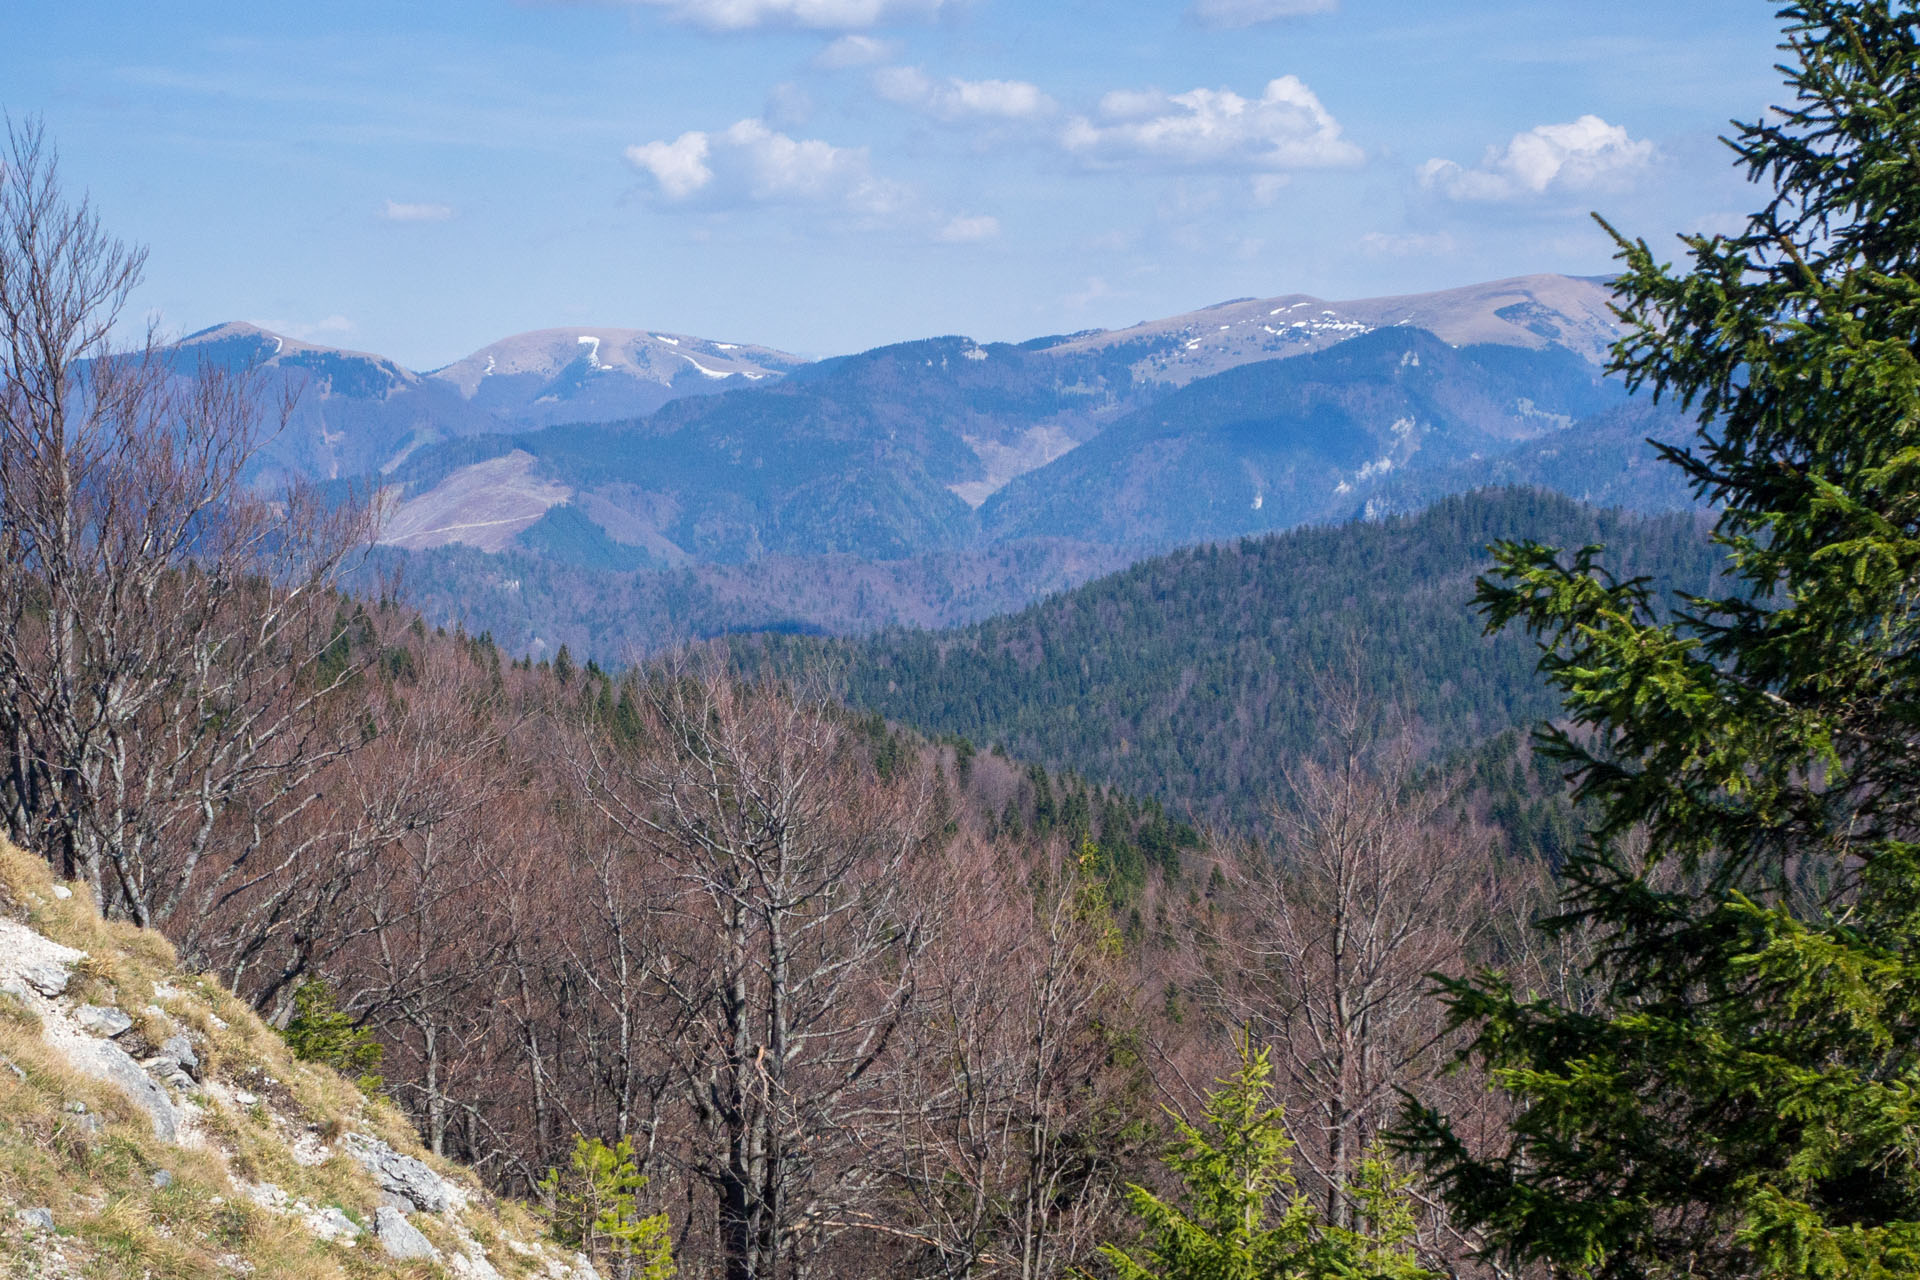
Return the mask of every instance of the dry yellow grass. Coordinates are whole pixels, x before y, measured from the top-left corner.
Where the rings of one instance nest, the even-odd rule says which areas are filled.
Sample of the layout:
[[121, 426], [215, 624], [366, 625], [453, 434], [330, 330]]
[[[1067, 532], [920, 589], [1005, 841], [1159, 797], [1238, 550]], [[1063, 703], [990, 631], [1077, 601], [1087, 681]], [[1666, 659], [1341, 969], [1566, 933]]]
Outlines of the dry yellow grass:
[[[294, 1159], [292, 1143], [305, 1134], [329, 1143], [347, 1130], [367, 1133], [427, 1162], [473, 1192], [466, 1226], [508, 1280], [536, 1269], [505, 1241], [539, 1242], [544, 1224], [525, 1206], [486, 1198], [452, 1163], [425, 1157], [406, 1117], [384, 1099], [370, 1099], [337, 1072], [293, 1059], [283, 1040], [210, 975], [182, 975], [173, 948], [159, 934], [99, 918], [81, 885], [61, 899], [47, 864], [0, 839], [0, 913], [86, 955], [69, 990], [78, 1000], [125, 1009], [149, 1044], [186, 1027], [203, 1039], [203, 1077], [261, 1097], [253, 1108], [230, 1107], [203, 1096], [194, 1145], [172, 1145], [155, 1140], [149, 1119], [116, 1089], [75, 1069], [42, 1039], [40, 1017], [13, 998], [0, 993], [0, 1057], [18, 1071], [0, 1065], [0, 1277], [314, 1277], [318, 1280], [446, 1275], [436, 1264], [392, 1262], [365, 1230], [352, 1245], [321, 1240], [296, 1216], [255, 1205], [244, 1183], [269, 1184], [316, 1209], [337, 1208], [364, 1230], [380, 1195], [363, 1168], [342, 1153], [313, 1165]], [[416, 1224], [446, 1253], [462, 1244], [451, 1223], [419, 1214]], [[53, 1240], [25, 1228], [14, 1211], [30, 1206], [50, 1209], [58, 1232]]]

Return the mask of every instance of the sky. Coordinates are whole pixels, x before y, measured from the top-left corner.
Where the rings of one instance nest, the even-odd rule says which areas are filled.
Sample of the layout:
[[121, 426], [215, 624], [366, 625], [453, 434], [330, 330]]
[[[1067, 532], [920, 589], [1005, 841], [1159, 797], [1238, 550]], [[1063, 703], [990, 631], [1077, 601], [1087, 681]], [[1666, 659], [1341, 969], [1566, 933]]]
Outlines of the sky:
[[11, 0], [0, 8], [0, 110], [45, 122], [69, 190], [89, 195], [109, 230], [151, 251], [137, 309], [179, 334], [237, 318], [314, 342], [381, 353], [424, 371], [525, 329], [582, 325], [647, 328], [823, 356], [942, 333], [1011, 341], [1176, 314], [1229, 298], [1303, 292], [1334, 300], [1413, 292], [1533, 272], [1607, 272], [1612, 245], [1588, 213], [1661, 245], [1679, 231], [1729, 230], [1760, 201], [1716, 138], [1781, 99], [1774, 4], [1745, 0], [1061, 0], [425, 0], [282, 4], [220, 0]]

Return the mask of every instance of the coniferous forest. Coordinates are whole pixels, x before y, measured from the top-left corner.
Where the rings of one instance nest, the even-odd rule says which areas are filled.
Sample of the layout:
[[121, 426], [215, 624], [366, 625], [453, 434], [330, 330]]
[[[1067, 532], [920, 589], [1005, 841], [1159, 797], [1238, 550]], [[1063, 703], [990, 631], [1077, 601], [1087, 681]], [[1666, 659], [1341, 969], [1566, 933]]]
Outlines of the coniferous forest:
[[1428, 751], [1446, 754], [1552, 716], [1558, 700], [1534, 672], [1538, 650], [1518, 633], [1487, 635], [1470, 602], [1490, 544], [1527, 535], [1566, 548], [1600, 543], [1623, 573], [1648, 575], [1662, 588], [1709, 593], [1723, 562], [1704, 521], [1690, 516], [1636, 517], [1594, 509], [1538, 490], [1503, 490], [1443, 499], [1417, 515], [1331, 526], [1186, 550], [1147, 561], [1013, 614], [954, 630], [885, 632], [859, 640], [763, 635], [735, 639], [730, 646], [745, 668], [828, 679], [849, 704], [1018, 757], [1100, 778], [1206, 823], [1247, 826], [1286, 791], [1285, 769], [1312, 752], [1329, 683], [1354, 684], [1367, 700], [1396, 709]]

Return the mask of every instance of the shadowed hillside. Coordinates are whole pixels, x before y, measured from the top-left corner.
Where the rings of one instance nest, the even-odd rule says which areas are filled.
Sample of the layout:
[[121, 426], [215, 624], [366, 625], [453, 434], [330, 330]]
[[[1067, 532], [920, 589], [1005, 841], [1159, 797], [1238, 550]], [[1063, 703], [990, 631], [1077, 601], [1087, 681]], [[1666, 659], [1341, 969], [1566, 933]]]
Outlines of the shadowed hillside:
[[1533, 673], [1535, 649], [1517, 634], [1487, 637], [1469, 603], [1491, 541], [1527, 537], [1565, 547], [1604, 542], [1611, 563], [1696, 591], [1706, 588], [1717, 558], [1695, 516], [1633, 517], [1532, 490], [1491, 490], [1445, 499], [1420, 514], [1193, 548], [1147, 561], [1005, 617], [950, 631], [893, 631], [858, 641], [786, 636], [744, 638], [733, 643], [742, 661], [781, 669], [826, 668], [854, 705], [1111, 782], [1205, 819], [1246, 821], [1284, 785], [1280, 770], [1315, 741], [1320, 706], [1317, 677], [1356, 662], [1374, 696], [1400, 705], [1431, 743], [1456, 747], [1553, 714], [1556, 701]]

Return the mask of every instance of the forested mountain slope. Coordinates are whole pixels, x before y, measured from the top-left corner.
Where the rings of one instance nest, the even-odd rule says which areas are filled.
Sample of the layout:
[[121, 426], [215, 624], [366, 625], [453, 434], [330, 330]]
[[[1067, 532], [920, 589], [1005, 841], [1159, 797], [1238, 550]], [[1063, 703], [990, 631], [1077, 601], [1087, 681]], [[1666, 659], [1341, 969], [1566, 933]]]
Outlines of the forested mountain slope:
[[1356, 513], [1392, 476], [1441, 470], [1472, 473], [1493, 457], [1547, 436], [1580, 438], [1583, 419], [1623, 402], [1626, 391], [1572, 351], [1487, 345], [1455, 348], [1423, 330], [1396, 327], [1365, 334], [1314, 354], [1242, 366], [1195, 382], [1115, 423], [1094, 440], [997, 492], [980, 511], [987, 535], [997, 539], [1047, 535], [1164, 546], [1268, 531]]
[[1719, 561], [1695, 516], [1643, 518], [1595, 509], [1543, 491], [1506, 488], [1446, 498], [1418, 515], [1334, 526], [1184, 550], [1147, 561], [1009, 615], [950, 632], [893, 631], [854, 641], [783, 635], [734, 641], [741, 662], [783, 670], [827, 669], [851, 703], [933, 731], [955, 733], [1152, 797], [1199, 819], [1244, 822], [1283, 787], [1283, 769], [1317, 739], [1323, 677], [1344, 672], [1355, 657], [1368, 695], [1397, 704], [1429, 742], [1453, 749], [1552, 714], [1556, 703], [1534, 674], [1535, 649], [1516, 634], [1487, 637], [1469, 602], [1490, 541], [1527, 537], [1564, 548], [1604, 542], [1611, 564], [1695, 591], [1706, 588]]

